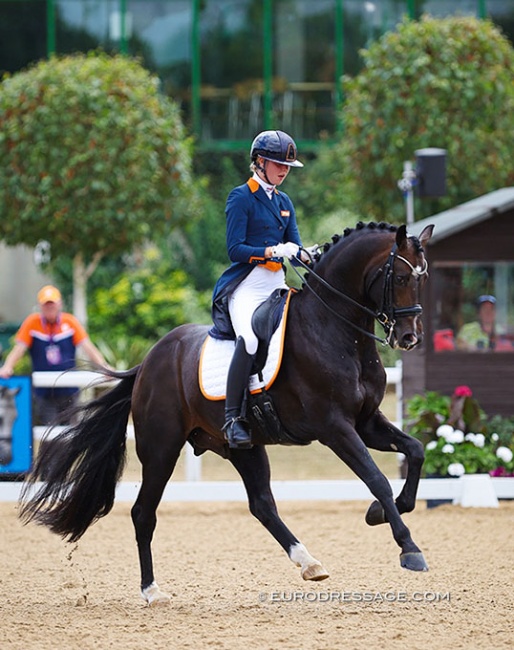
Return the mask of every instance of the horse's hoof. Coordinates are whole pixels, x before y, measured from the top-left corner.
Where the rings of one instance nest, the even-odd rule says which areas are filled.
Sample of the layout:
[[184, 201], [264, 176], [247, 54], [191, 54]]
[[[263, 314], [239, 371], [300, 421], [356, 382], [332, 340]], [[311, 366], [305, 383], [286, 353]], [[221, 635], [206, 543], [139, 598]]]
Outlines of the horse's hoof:
[[312, 564], [302, 571], [302, 578], [305, 580], [319, 581], [327, 579], [329, 576], [329, 574], [323, 567], [320, 563]]
[[400, 559], [401, 567], [414, 571], [429, 571], [428, 566], [425, 560], [422, 552], [409, 552], [400, 554]]
[[379, 501], [374, 501], [369, 507], [365, 517], [365, 520], [368, 525], [373, 526], [385, 523], [387, 523], [387, 521], [384, 510], [382, 506]]
[[154, 582], [146, 588], [142, 590], [141, 594], [143, 599], [145, 600], [150, 607], [153, 607], [161, 605], [167, 605], [170, 601], [170, 596], [160, 590], [157, 584]]

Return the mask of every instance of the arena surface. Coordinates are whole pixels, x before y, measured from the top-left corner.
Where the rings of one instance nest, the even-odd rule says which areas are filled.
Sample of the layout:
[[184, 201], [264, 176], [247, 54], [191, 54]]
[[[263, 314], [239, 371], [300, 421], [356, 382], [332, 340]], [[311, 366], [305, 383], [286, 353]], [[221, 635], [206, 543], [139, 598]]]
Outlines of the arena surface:
[[69, 545], [39, 526], [19, 524], [14, 504], [0, 504], [0, 649], [5, 650], [173, 649], [177, 648], [242, 650], [312, 649], [429, 648], [497, 649], [511, 648], [514, 635], [514, 537], [514, 502], [502, 501], [499, 509], [464, 509], [449, 505], [427, 510], [423, 501], [405, 520], [430, 565], [429, 573], [413, 573], [401, 569], [389, 527], [369, 528], [364, 522], [366, 502], [293, 502], [279, 504], [283, 518], [316, 558], [321, 560], [332, 576], [320, 584], [305, 582], [279, 546], [240, 503], [161, 504], [154, 546], [154, 557], [158, 584], [173, 597], [168, 607], [148, 608], [140, 598], [138, 561], [128, 504], [118, 504], [108, 516], [93, 526], [76, 546]]

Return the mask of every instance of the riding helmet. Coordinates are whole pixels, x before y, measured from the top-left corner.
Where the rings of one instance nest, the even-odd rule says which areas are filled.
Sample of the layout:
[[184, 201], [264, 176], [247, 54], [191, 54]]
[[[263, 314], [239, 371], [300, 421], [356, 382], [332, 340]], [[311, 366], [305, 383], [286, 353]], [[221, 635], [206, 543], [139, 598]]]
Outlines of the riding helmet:
[[303, 163], [297, 160], [297, 148], [293, 138], [284, 132], [279, 130], [268, 130], [258, 134], [253, 141], [251, 147], [251, 159], [254, 163], [259, 155], [263, 159], [293, 167], [303, 167]]

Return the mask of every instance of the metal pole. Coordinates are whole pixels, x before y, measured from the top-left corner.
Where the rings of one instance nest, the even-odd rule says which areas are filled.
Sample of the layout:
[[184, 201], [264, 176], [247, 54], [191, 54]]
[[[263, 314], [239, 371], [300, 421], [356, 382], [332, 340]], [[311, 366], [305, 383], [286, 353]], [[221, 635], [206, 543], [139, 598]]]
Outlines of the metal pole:
[[405, 161], [404, 164], [402, 178], [398, 182], [398, 187], [404, 194], [406, 209], [406, 223], [409, 225], [414, 223], [414, 198], [413, 189], [416, 179], [416, 173], [413, 168], [413, 165], [411, 161]]

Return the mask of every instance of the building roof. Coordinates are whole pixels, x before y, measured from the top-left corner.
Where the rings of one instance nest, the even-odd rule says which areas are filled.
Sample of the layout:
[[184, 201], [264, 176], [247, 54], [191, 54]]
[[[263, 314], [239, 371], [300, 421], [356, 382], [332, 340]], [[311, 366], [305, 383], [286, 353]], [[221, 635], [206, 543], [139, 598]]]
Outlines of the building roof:
[[407, 227], [409, 234], [418, 236], [427, 225], [434, 224], [434, 231], [429, 243], [432, 244], [502, 213], [514, 208], [514, 187], [506, 187], [492, 192], [425, 219], [416, 222]]

